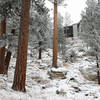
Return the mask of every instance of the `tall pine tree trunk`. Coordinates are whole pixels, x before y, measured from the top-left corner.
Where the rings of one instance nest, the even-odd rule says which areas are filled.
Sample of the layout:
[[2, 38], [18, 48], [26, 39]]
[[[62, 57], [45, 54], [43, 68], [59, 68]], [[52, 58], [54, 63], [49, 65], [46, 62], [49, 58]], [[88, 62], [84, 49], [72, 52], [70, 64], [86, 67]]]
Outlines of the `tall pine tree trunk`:
[[58, 57], [57, 59], [58, 53], [58, 31], [57, 18], [57, 0], [55, 0], [54, 3], [54, 30], [53, 43], [53, 61], [52, 66], [57, 68], [57, 61]]
[[11, 54], [13, 54], [9, 51], [8, 51], [5, 58], [5, 62], [6, 74], [8, 74], [8, 69], [11, 57]]
[[[6, 74], [5, 69], [6, 71], [5, 66], [5, 46], [4, 46], [0, 48], [0, 74]], [[1, 21], [1, 29], [0, 36], [4, 34], [6, 34], [6, 19], [5, 19]]]
[[22, 0], [22, 5], [21, 16], [20, 31], [19, 36], [18, 49], [17, 58], [15, 71], [13, 83], [12, 89], [17, 90], [15, 91], [20, 91], [24, 92], [26, 91], [25, 87], [26, 75], [27, 58], [27, 54], [28, 42], [29, 25], [29, 14], [30, 4], [30, 0]]

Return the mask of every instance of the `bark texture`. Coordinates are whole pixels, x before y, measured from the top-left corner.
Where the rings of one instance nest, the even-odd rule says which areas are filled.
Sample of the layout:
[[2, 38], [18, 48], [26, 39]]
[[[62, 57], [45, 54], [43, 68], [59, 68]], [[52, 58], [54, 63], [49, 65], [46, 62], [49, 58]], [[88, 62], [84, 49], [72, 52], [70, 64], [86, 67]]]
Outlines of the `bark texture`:
[[5, 61], [5, 47], [6, 46], [0, 48], [0, 74], [6, 74]]
[[[0, 48], [0, 74], [6, 74], [5, 63], [5, 46], [4, 46]], [[1, 35], [6, 34], [6, 19], [5, 19], [1, 21], [1, 29], [0, 36], [3, 36]]]
[[20, 29], [19, 37], [18, 48], [17, 58], [15, 71], [13, 83], [12, 88], [13, 89], [17, 91], [21, 91], [24, 92], [26, 91], [25, 87], [26, 75], [27, 58], [27, 54], [28, 42], [29, 25], [29, 14], [30, 4], [30, 0], [22, 0], [22, 5], [21, 14]]
[[5, 19], [1, 21], [1, 34], [0, 35], [6, 34], [6, 19]]
[[53, 43], [53, 61], [52, 66], [57, 68], [57, 63], [58, 49], [58, 31], [57, 18], [57, 0], [55, 0], [54, 3], [54, 30]]

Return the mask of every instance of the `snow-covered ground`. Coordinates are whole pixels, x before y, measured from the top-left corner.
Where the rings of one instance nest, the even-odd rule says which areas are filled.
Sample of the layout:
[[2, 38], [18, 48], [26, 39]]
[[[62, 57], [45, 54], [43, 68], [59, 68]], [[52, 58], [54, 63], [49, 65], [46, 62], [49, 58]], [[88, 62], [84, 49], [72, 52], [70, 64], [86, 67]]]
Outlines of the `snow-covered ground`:
[[[66, 78], [64, 79], [50, 79], [48, 74], [47, 74], [50, 69], [51, 69], [52, 61], [52, 50], [48, 49], [47, 51], [43, 52], [42, 56], [42, 60], [38, 60], [37, 54], [35, 55], [31, 55], [34, 57], [28, 57], [27, 74], [26, 84], [26, 88], [27, 92], [25, 93], [13, 91], [11, 88], [13, 81], [15, 67], [15, 63], [16, 59], [14, 58], [12, 58], [9, 69], [8, 74], [8, 76], [4, 75], [0, 75], [0, 100], [100, 100], [100, 87], [97, 83], [97, 82], [86, 80], [81, 73], [79, 69], [80, 67], [89, 66], [95, 64], [95, 62], [87, 59], [90, 57], [86, 56], [82, 56], [84, 55], [84, 52], [80, 51], [79, 50], [80, 47], [82, 47], [82, 45], [79, 40], [76, 41], [74, 41], [73, 45], [69, 48], [72, 49], [74, 48], [78, 55], [78, 57], [73, 63], [69, 62], [61, 64], [63, 62], [60, 56], [58, 61], [59, 61], [62, 68], [58, 69], [59, 70], [63, 70], [61, 69], [67, 70]], [[53, 70], [55, 70], [54, 68]]]

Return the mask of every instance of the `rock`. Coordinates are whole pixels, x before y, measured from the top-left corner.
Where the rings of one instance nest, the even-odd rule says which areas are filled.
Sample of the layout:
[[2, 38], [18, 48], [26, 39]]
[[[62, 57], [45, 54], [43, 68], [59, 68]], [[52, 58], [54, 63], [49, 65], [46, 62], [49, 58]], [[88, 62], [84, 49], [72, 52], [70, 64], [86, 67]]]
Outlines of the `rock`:
[[79, 47], [78, 50], [80, 52], [85, 52], [85, 49], [81, 47]]
[[65, 94], [66, 96], [66, 92], [63, 91], [65, 90], [56, 90], [56, 94], [64, 96]]
[[46, 80], [41, 79], [37, 80], [36, 80], [38, 84], [46, 84], [50, 81]]
[[94, 66], [90, 65], [92, 66], [80, 67], [79, 69], [82, 74], [84, 77], [86, 79], [90, 81], [95, 81], [97, 78], [97, 69], [95, 65]]
[[99, 97], [95, 96], [93, 97], [97, 99]]
[[31, 77], [33, 81], [34, 80], [42, 79], [38, 76], [33, 76]]
[[74, 86], [71, 86], [74, 88], [75, 92], [80, 92], [82, 90], [78, 87]]
[[87, 51], [87, 54], [90, 56], [96, 56], [96, 52], [95, 51], [90, 49], [90, 50]]
[[75, 60], [77, 55], [75, 51], [71, 49], [70, 49], [66, 51], [65, 58], [65, 62], [68, 62], [69, 61], [73, 63]]
[[44, 63], [40, 63], [39, 69], [46, 69], [44, 68], [48, 66], [48, 65]]
[[44, 69], [45, 70], [51, 67], [51, 65], [46, 63], [40, 63], [39, 69]]
[[45, 89], [47, 87], [43, 86], [42, 85], [42, 89]]
[[85, 94], [85, 96], [88, 96], [90, 94]]
[[70, 78], [70, 81], [75, 81], [75, 78]]
[[[0, 89], [6, 89], [7, 85], [6, 82], [7, 80], [2, 76], [4, 75], [0, 75], [3, 77], [0, 77]], [[3, 80], [3, 78], [4, 78], [4, 79]]]
[[51, 79], [65, 79], [66, 78], [67, 70], [64, 68], [53, 68], [49, 71], [48, 72], [48, 73]]

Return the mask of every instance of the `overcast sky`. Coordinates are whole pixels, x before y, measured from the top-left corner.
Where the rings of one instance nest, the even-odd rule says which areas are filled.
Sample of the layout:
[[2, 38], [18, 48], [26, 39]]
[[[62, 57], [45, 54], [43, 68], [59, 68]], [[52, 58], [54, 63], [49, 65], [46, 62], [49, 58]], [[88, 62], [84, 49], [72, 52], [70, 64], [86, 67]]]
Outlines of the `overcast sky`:
[[[80, 18], [81, 20], [81, 14], [80, 16], [82, 9], [83, 11], [86, 6], [85, 2], [86, 4], [86, 0], [65, 0], [65, 3], [67, 3], [67, 6], [65, 7], [63, 6], [59, 6], [58, 9], [59, 13], [60, 12], [63, 17], [64, 17], [66, 12], [68, 12], [70, 14], [72, 22], [75, 23], [79, 22]], [[53, 4], [49, 2], [47, 1], [49, 0], [47, 0], [46, 4], [49, 9], [51, 9], [50, 15], [51, 15], [52, 18], [53, 16], [53, 9], [52, 11], [53, 7]]]

